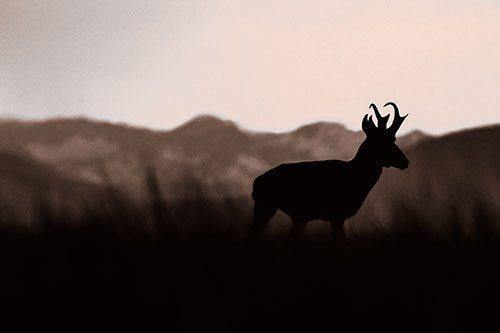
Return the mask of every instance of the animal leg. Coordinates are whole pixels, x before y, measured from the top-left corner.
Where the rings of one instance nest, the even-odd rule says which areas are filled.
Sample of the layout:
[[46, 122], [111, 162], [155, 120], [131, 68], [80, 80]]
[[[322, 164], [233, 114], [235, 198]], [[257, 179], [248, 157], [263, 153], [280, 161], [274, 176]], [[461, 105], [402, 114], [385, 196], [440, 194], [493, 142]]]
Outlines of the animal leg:
[[278, 209], [270, 205], [258, 202], [254, 202], [254, 220], [253, 224], [250, 229], [249, 234], [249, 238], [252, 240], [257, 238], [268, 222], [273, 216]]

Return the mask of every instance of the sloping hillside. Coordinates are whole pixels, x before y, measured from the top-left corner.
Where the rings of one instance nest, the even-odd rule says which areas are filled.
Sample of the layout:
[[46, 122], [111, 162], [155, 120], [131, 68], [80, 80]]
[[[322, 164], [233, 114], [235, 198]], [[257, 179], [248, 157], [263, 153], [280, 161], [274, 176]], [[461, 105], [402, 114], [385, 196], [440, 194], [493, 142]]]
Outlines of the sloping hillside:
[[[411, 214], [412, 220], [418, 221], [437, 234], [441, 231], [451, 234], [446, 228], [456, 227], [463, 233], [474, 234], [474, 230], [481, 227], [474, 222], [482, 220], [481, 216], [499, 220], [500, 209], [500, 125], [489, 127], [470, 129], [423, 141], [406, 153], [411, 163], [406, 171], [391, 169], [385, 170], [380, 181], [370, 194], [365, 205], [354, 220], [358, 222], [369, 217], [384, 221], [400, 221], [402, 228], [406, 222], [405, 214]], [[452, 226], [445, 222], [456, 221], [456, 225]], [[488, 226], [500, 229], [500, 222], [497, 226]]]

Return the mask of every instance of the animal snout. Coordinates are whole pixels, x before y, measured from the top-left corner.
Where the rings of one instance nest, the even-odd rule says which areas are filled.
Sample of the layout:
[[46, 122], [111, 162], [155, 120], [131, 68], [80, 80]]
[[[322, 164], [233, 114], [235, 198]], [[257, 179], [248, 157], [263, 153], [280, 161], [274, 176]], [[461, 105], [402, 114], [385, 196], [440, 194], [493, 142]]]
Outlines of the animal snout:
[[409, 165], [409, 160], [404, 156], [400, 156], [402, 157], [397, 160], [394, 164], [393, 162], [393, 166], [401, 170], [403, 170], [407, 169]]

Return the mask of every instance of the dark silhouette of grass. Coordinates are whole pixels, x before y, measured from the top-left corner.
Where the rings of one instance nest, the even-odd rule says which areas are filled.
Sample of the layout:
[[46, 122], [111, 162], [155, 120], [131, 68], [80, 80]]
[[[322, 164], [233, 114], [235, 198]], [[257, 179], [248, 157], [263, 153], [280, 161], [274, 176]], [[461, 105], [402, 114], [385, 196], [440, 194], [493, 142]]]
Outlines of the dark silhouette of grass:
[[[298, 244], [283, 243], [281, 238], [269, 234], [252, 243], [246, 243], [244, 238], [252, 217], [248, 198], [211, 200], [193, 190], [193, 198], [175, 202], [166, 201], [153, 171], [147, 174], [150, 198], [142, 204], [135, 203], [118, 191], [111, 191], [99, 206], [88, 206], [84, 215], [72, 217], [71, 212], [62, 212], [39, 201], [37, 217], [30, 228], [17, 227], [13, 216], [2, 215], [0, 235], [1, 302], [10, 307], [28, 308], [55, 313], [62, 309], [83, 313], [100, 308], [105, 312], [121, 309], [122, 313], [147, 313], [148, 320], [157, 319], [166, 328], [185, 331], [204, 331], [210, 328], [228, 331], [245, 331], [326, 328], [330, 331], [372, 331], [376, 329], [411, 332], [476, 331], [495, 325], [500, 295], [500, 239], [498, 231], [498, 216], [478, 201], [473, 215], [474, 231], [462, 229], [460, 210], [446, 222], [451, 227], [437, 235], [422, 216], [409, 205], [398, 204], [389, 228], [384, 232], [370, 231], [363, 234], [349, 234], [348, 246], [340, 252], [327, 237], [310, 237]], [[381, 221], [366, 221], [375, 225]]]

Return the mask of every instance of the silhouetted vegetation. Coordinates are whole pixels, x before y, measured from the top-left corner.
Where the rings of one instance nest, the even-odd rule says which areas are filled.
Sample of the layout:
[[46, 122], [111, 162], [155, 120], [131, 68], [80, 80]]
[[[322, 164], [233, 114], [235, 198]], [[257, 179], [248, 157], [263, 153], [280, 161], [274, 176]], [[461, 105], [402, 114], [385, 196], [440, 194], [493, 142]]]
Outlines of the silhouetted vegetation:
[[329, 237], [317, 233], [296, 244], [285, 243], [279, 229], [272, 229], [272, 224], [288, 223], [275, 219], [257, 242], [246, 243], [245, 234], [251, 224], [250, 198], [205, 199], [200, 192], [192, 199], [174, 202], [166, 201], [154, 173], [147, 174], [150, 198], [142, 204], [136, 204], [118, 191], [108, 191], [108, 197], [97, 206], [88, 207], [83, 215], [76, 217], [47, 205], [40, 198], [35, 220], [30, 227], [17, 227], [12, 216], [2, 215], [0, 248], [2, 303], [11, 306], [32, 307], [43, 310], [70, 308], [76, 311], [123, 309], [145, 312], [156, 309], [148, 315], [160, 320], [165, 327], [186, 330], [206, 330], [210, 328], [233, 331], [253, 331], [271, 329], [327, 327], [331, 330], [372, 330], [376, 328], [398, 331], [475, 331], [489, 324], [497, 325], [495, 319], [500, 293], [500, 235], [498, 231], [498, 216], [477, 202], [474, 213], [475, 231], [471, 233], [453, 219], [438, 222], [450, 225], [448, 237], [444, 238], [422, 227], [419, 214], [406, 205], [396, 206], [393, 221], [366, 221], [366, 225], [385, 225], [390, 227], [348, 233], [349, 242], [345, 249], [336, 249]]

